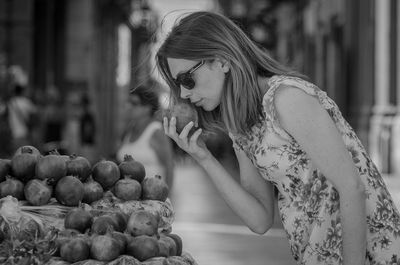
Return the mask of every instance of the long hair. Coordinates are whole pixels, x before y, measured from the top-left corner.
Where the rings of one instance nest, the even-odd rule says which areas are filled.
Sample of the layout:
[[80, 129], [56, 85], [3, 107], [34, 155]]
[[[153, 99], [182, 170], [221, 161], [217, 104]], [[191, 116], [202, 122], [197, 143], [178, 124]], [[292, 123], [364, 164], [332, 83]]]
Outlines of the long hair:
[[137, 95], [139, 98], [142, 105], [147, 105], [151, 107], [151, 115], [153, 116], [158, 112], [160, 111], [159, 95], [157, 91], [156, 91], [154, 87], [152, 87], [144, 85], [140, 85], [129, 91], [131, 96], [132, 95]]
[[192, 60], [212, 60], [218, 58], [228, 62], [230, 69], [226, 76], [221, 102], [218, 108], [212, 111], [205, 111], [198, 107], [199, 123], [206, 131], [213, 131], [220, 130], [243, 134], [249, 131], [253, 125], [261, 121], [264, 116], [262, 106], [263, 89], [259, 87], [256, 79], [260, 76], [267, 77], [284, 74], [298, 76], [295, 72], [283, 66], [273, 59], [263, 50], [254, 43], [237, 25], [225, 16], [211, 12], [201, 11], [192, 13], [182, 18], [172, 29], [156, 54], [156, 61], [157, 67], [162, 76], [170, 87], [172, 101], [179, 98], [181, 88], [176, 86], [171, 75], [167, 58], [174, 58]]

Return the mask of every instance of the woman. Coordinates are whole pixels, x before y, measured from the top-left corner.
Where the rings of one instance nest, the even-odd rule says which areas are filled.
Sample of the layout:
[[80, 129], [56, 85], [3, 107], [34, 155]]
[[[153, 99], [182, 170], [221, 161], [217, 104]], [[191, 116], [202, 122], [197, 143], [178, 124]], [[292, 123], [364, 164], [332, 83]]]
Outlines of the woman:
[[146, 177], [151, 177], [155, 175], [159, 175], [163, 178], [170, 188], [172, 188], [173, 176], [173, 164], [172, 145], [169, 138], [166, 137], [163, 131], [162, 123], [156, 119], [156, 113], [159, 109], [159, 99], [158, 94], [154, 92], [151, 88], [144, 86], [139, 86], [130, 93], [127, 104], [127, 108], [125, 112], [128, 120], [126, 129], [124, 131], [120, 147], [117, 152], [117, 159], [119, 162], [123, 161], [126, 154], [130, 155], [136, 160], [140, 162], [144, 165], [146, 172]]
[[[170, 87], [172, 96], [189, 99], [196, 107], [199, 115], [201, 128], [188, 138], [188, 131], [194, 126], [190, 122], [178, 136], [176, 129], [176, 118], [164, 119], [164, 131], [170, 137], [205, 169], [226, 201], [252, 231], [259, 234], [265, 233], [273, 225], [274, 203], [273, 185], [277, 188], [279, 212], [288, 237], [294, 259], [300, 264], [386, 264], [400, 262], [400, 215], [394, 204], [382, 178], [351, 127], [343, 118], [336, 104], [321, 90], [298, 74], [287, 69], [269, 57], [267, 53], [259, 48], [231, 21], [222, 15], [206, 12], [195, 12], [183, 18], [171, 31], [156, 54], [157, 67]], [[240, 184], [235, 181], [211, 154], [200, 137], [203, 129], [209, 131], [220, 129], [230, 133], [240, 169]]]
[[39, 111], [37, 107], [26, 94], [27, 92], [26, 87], [18, 84], [14, 86], [13, 95], [9, 100], [8, 104], [9, 118], [9, 122], [12, 134], [13, 140], [13, 148], [15, 151], [18, 147], [26, 145], [34, 145], [35, 138], [34, 135], [35, 125], [36, 127], [39, 123], [38, 117]]

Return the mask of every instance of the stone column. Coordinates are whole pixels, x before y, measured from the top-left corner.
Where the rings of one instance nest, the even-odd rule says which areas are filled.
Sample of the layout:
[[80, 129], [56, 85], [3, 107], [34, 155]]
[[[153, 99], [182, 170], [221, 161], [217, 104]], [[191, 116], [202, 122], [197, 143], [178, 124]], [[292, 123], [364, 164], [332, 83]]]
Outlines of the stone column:
[[369, 145], [369, 151], [372, 159], [376, 164], [382, 173], [390, 173], [390, 146], [392, 117], [396, 110], [389, 104], [390, 86], [390, 28], [391, 15], [390, 11], [391, 5], [390, 0], [375, 0], [375, 80], [374, 84], [375, 88], [375, 99], [372, 116], [370, 122]]
[[400, 34], [398, 33], [400, 30], [400, 5], [397, 1], [396, 12], [396, 24], [395, 22], [396, 29], [395, 31], [397, 35], [396, 38], [396, 69], [395, 78], [396, 76], [396, 83], [395, 87], [396, 91], [396, 114], [393, 120], [393, 129], [392, 152], [392, 163], [393, 173], [399, 176], [400, 174], [400, 115]]

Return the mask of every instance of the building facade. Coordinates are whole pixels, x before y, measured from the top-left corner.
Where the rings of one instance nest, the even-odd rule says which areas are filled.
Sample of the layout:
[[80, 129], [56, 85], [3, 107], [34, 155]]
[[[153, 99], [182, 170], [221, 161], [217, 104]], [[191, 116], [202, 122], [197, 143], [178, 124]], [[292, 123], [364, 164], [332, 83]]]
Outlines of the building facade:
[[66, 109], [67, 117], [63, 140], [67, 141], [69, 153], [83, 153], [83, 143], [79, 130], [83, 99], [89, 106], [96, 125], [92, 133], [95, 140], [92, 144], [92, 154], [96, 154], [96, 158], [107, 158], [112, 156], [121, 126], [118, 117], [121, 111], [121, 103], [131, 87], [149, 77], [148, 54], [147, 46], [152, 40], [157, 18], [145, 0], [1, 0], [0, 5], [0, 74], [1, 96], [5, 98], [9, 92], [10, 80], [7, 71], [17, 64], [26, 73], [30, 94], [39, 105], [46, 103], [42, 101], [50, 90], [61, 96], [60, 106]]
[[[226, 14], [235, 19], [262, 45], [271, 51], [278, 60], [289, 64], [307, 75], [332, 98], [336, 101], [345, 117], [356, 131], [366, 148], [381, 171], [388, 174], [400, 174], [400, 127], [399, 122], [400, 86], [400, 3], [396, 0], [303, 0], [299, 1], [285, 0], [262, 0], [252, 1], [230, 0], [220, 0]], [[252, 30], [256, 27], [261, 30]]]

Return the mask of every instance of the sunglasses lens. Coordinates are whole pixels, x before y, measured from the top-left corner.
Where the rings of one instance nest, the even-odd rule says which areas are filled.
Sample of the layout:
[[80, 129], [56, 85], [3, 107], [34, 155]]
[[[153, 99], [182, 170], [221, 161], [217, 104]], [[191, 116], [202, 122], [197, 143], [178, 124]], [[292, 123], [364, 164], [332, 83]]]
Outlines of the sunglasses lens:
[[178, 87], [182, 86], [181, 85], [187, 89], [193, 89], [195, 85], [195, 82], [192, 77], [191, 74], [182, 74], [178, 76], [175, 82]]
[[181, 83], [185, 88], [189, 89], [193, 89], [195, 85], [195, 81], [193, 79], [191, 75], [187, 75], [182, 79]]

